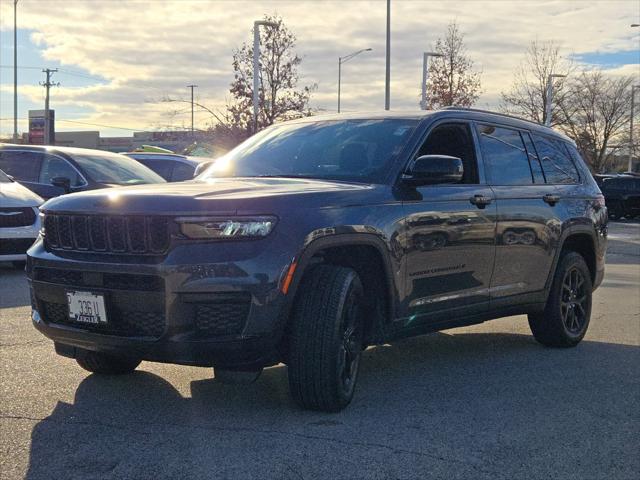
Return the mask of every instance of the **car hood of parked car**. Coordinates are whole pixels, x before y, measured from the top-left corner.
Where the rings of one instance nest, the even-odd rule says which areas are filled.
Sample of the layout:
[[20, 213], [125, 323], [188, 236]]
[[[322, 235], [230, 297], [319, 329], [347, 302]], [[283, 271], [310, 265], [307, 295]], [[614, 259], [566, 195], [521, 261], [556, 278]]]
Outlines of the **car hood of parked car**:
[[380, 185], [311, 179], [272, 177], [267, 178], [253, 177], [239, 177], [172, 183], [134, 186], [84, 192], [58, 197], [47, 202], [43, 207], [44, 211], [71, 212], [98, 212], [110, 214], [163, 214], [220, 213], [231, 214], [254, 213], [276, 213], [283, 210], [301, 208], [326, 208], [375, 203], [388, 195], [389, 189]]
[[0, 185], [0, 207], [36, 207], [42, 204], [44, 201], [41, 197], [17, 182], [2, 182]]

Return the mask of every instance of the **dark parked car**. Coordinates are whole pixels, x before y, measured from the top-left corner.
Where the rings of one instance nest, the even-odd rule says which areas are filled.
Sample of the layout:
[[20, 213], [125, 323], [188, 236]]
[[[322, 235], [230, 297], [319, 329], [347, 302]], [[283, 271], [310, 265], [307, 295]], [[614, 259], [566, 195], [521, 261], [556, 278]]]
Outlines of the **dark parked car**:
[[186, 156], [185, 155], [147, 152], [130, 152], [124, 154], [138, 161], [152, 170], [169, 182], [173, 182], [191, 180], [196, 174], [196, 170], [200, 173], [214, 162], [213, 158]]
[[44, 204], [44, 233], [29, 251], [27, 270], [32, 290], [34, 326], [55, 342], [56, 353], [73, 358], [86, 370], [106, 374], [131, 372], [144, 360], [215, 367], [215, 377], [223, 381], [252, 380], [266, 366], [286, 362], [292, 396], [303, 408], [337, 412], [352, 400], [363, 349], [400, 338], [470, 324], [508, 315], [527, 314], [534, 337], [545, 346], [572, 347], [582, 340], [590, 320], [592, 291], [603, 281], [607, 214], [602, 195], [570, 139], [537, 124], [483, 111], [449, 109], [432, 112], [306, 118], [269, 127], [225, 155], [193, 182], [119, 189], [117, 199], [102, 191], [60, 197]]
[[0, 144], [0, 169], [17, 181], [45, 199], [55, 197], [63, 194], [108, 187], [154, 183], [164, 183], [164, 179], [137, 162], [123, 155], [104, 151], [79, 148], [45, 146]]
[[604, 195], [610, 218], [616, 218], [627, 217], [632, 218], [640, 215], [640, 177], [629, 175], [622, 175], [612, 178], [606, 179], [601, 187], [602, 192]]

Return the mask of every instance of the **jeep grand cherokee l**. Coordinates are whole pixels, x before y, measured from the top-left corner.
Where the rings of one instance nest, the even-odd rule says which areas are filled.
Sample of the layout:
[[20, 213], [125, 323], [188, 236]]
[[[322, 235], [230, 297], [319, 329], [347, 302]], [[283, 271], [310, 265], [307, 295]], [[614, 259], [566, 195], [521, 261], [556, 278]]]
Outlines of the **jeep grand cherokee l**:
[[194, 181], [79, 193], [51, 200], [42, 207], [44, 229], [38, 242], [29, 250], [27, 269], [31, 287], [34, 327], [53, 340], [58, 354], [74, 358], [86, 370], [107, 375], [132, 372], [142, 360], [214, 367], [216, 379], [255, 378], [265, 366], [286, 363], [292, 397], [304, 408], [337, 412], [352, 400], [363, 349], [370, 345], [515, 314], [527, 314], [534, 337], [545, 346], [572, 347], [582, 340], [590, 321], [592, 291], [603, 281], [607, 214], [602, 195], [570, 139], [536, 124], [488, 112], [450, 109], [432, 112], [306, 118], [269, 127], [226, 154]]

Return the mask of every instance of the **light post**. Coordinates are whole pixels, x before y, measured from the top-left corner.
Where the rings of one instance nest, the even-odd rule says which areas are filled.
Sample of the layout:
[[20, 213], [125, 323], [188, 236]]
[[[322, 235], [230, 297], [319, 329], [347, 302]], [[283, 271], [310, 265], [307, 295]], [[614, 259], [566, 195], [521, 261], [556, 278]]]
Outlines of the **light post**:
[[640, 89], [640, 85], [632, 85], [631, 101], [630, 122], [630, 135], [629, 139], [630, 145], [627, 171], [632, 172], [633, 170], [633, 159], [635, 148], [633, 137], [634, 118], [635, 106], [635, 95], [636, 89]]
[[423, 61], [422, 84], [422, 91], [421, 102], [420, 106], [422, 110], [427, 110], [427, 91], [428, 69], [428, 58], [432, 57], [436, 58], [445, 56], [444, 55], [436, 52], [423, 52]]
[[551, 125], [552, 108], [553, 96], [553, 78], [565, 78], [567, 75], [557, 74], [551, 74], [548, 76], [547, 87], [547, 101], [545, 107], [545, 118], [544, 125], [550, 127]]
[[254, 36], [253, 57], [253, 113], [254, 133], [256, 133], [258, 129], [259, 99], [259, 81], [260, 39], [259, 26], [272, 27], [277, 28], [278, 24], [274, 22], [263, 21], [254, 21], [254, 27], [253, 32]]
[[364, 52], [373, 50], [371, 47], [366, 49], [362, 49], [358, 51], [352, 53], [343, 57], [339, 57], [338, 82], [338, 106], [337, 110], [339, 114], [341, 110], [341, 65], [352, 59], [358, 55]]
[[16, 143], [18, 142], [17, 115], [17, 6], [18, 0], [14, 0], [14, 53], [13, 57], [14, 65], [14, 96], [13, 100], [14, 104], [14, 121], [13, 142]]
[[390, 110], [390, 51], [391, 31], [390, 33], [391, 26], [390, 24], [391, 8], [390, 4], [391, 0], [387, 0], [386, 21], [386, 60], [385, 83], [385, 110]]

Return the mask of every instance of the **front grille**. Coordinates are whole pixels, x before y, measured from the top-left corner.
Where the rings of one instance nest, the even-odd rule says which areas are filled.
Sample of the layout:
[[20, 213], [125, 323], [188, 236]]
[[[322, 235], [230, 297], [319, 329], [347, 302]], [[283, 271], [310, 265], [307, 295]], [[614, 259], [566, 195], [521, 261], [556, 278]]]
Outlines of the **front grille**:
[[80, 322], [76, 322], [71, 319], [68, 314], [68, 306], [64, 304], [55, 303], [43, 301], [42, 304], [45, 322], [55, 324], [65, 325], [93, 332], [119, 336], [141, 336], [158, 337], [162, 335], [165, 327], [165, 321], [164, 314], [159, 312], [147, 312], [128, 310], [108, 309], [107, 315], [108, 323], [104, 325], [85, 324]]
[[251, 298], [250, 294], [246, 293], [219, 294], [213, 302], [195, 304], [195, 314], [196, 326], [199, 331], [207, 335], [232, 335], [241, 333], [250, 310]]
[[10, 255], [25, 254], [34, 242], [36, 238], [27, 238], [25, 239], [0, 239], [0, 255]]
[[43, 282], [69, 286], [90, 288], [95, 287], [119, 290], [152, 292], [163, 291], [164, 287], [163, 278], [152, 275], [111, 273], [93, 272], [85, 272], [79, 271], [37, 267], [34, 271], [34, 280]]
[[33, 208], [27, 207], [26, 208], [20, 207], [0, 207], [0, 228], [30, 226], [34, 224], [36, 220], [36, 214]]
[[163, 217], [123, 216], [81, 215], [59, 214], [46, 214], [44, 219], [45, 245], [48, 250], [63, 250], [84, 252], [89, 251], [116, 254], [142, 254], [157, 255], [165, 253], [169, 245], [169, 220]]

